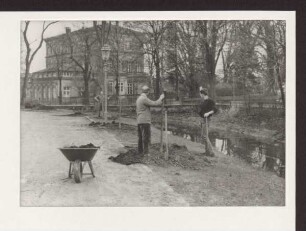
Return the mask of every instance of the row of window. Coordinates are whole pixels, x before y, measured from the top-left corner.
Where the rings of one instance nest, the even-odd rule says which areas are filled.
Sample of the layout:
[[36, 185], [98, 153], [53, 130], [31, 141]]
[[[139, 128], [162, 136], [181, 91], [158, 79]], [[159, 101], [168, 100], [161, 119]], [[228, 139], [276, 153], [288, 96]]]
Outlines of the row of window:
[[[35, 88], [33, 89], [29, 92], [32, 97], [36, 99], [56, 99], [58, 95], [57, 88], [53, 87], [44, 87], [40, 88]], [[137, 84], [128, 83], [127, 85], [127, 89], [124, 88], [124, 83], [120, 81], [119, 86], [119, 93], [122, 94], [129, 94], [127, 95], [137, 94]], [[108, 85], [108, 95], [112, 95], [116, 93], [115, 86], [115, 82], [109, 82]], [[63, 97], [70, 97], [71, 95], [71, 87], [69, 86], [64, 86], [62, 91]], [[80, 98], [83, 94], [84, 89], [82, 88], [78, 88], [79, 94]], [[127, 90], [127, 92], [124, 91]]]
[[[126, 94], [130, 95], [133, 94], [137, 94], [137, 84], [128, 83], [127, 85], [127, 89], [125, 89], [124, 84], [124, 82], [119, 82], [119, 94]], [[108, 82], [108, 94], [111, 95], [115, 94], [116, 92], [115, 86], [115, 82]]]
[[[53, 77], [57, 77], [57, 72], [47, 72], [43, 73], [37, 73], [33, 74], [33, 78], [42, 78]], [[60, 73], [62, 77], [71, 77], [74, 75], [72, 74], [74, 73], [65, 71]]]
[[[66, 45], [50, 47], [52, 46], [48, 45], [47, 46], [47, 56], [52, 55], [57, 55], [70, 53], [70, 47]], [[132, 46], [131, 41], [127, 40], [121, 43], [121, 48], [126, 51], [130, 51], [132, 48]]]
[[122, 63], [121, 71], [122, 70], [124, 72], [129, 72], [127, 73], [136, 72], [143, 72], [143, 68], [141, 64], [140, 63], [132, 62], [126, 62], [128, 61]]
[[[58, 95], [57, 88], [53, 87], [44, 87], [40, 88], [33, 88], [30, 92], [31, 95], [36, 99], [53, 99], [57, 98]], [[63, 97], [70, 97], [71, 89], [71, 87], [69, 86], [64, 86], [62, 91]], [[82, 90], [80, 87], [79, 92], [80, 90], [79, 96], [82, 96]]]
[[[143, 72], [143, 65], [142, 65], [139, 63], [134, 62], [130, 62], [124, 61], [120, 66], [120, 71], [125, 72], [131, 73], [136, 72], [138, 73]], [[46, 60], [47, 69], [48, 68], [57, 67], [56, 60], [54, 59], [50, 59], [50, 58]], [[64, 62], [63, 65], [63, 67], [68, 67], [68, 63], [66, 62]], [[112, 64], [110, 69], [115, 70], [115, 68]], [[71, 73], [70, 73], [71, 75], [73, 74]], [[55, 75], [54, 73], [53, 75]]]
[[31, 94], [34, 99], [55, 99], [57, 96], [57, 89], [54, 87], [45, 87], [43, 88], [35, 88], [30, 91], [30, 96]]
[[52, 55], [57, 55], [66, 54], [70, 52], [70, 48], [66, 46], [62, 46], [54, 47], [47, 46], [47, 56]]
[[[138, 93], [137, 92], [137, 84], [134, 84], [134, 87], [132, 83], [128, 83], [127, 86], [127, 94], [129, 95]], [[109, 82], [108, 85], [108, 94], [111, 95], [115, 94], [116, 93], [115, 86], [114, 82]], [[70, 93], [71, 87], [67, 86], [64, 86], [63, 89], [63, 96], [66, 97], [70, 97]], [[124, 94], [125, 93], [124, 88], [124, 84], [125, 83], [121, 82], [119, 84], [119, 92], [120, 94]], [[80, 96], [82, 96], [82, 93], [83, 89], [80, 89]]]

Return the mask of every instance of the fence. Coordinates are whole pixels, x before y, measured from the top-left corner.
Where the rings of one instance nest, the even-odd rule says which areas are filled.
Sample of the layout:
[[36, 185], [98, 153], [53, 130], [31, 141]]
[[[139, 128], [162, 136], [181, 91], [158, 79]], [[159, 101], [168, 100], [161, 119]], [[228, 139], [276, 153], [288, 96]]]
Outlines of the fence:
[[[83, 97], [62, 97], [62, 105], [83, 105], [84, 100]], [[28, 99], [27, 102], [32, 104], [36, 104], [53, 105], [59, 105], [59, 100], [58, 98], [56, 99]], [[90, 104], [94, 104], [94, 100], [92, 96], [90, 99]]]
[[[266, 108], [279, 109], [283, 109], [283, 104], [279, 100], [277, 96], [247, 95], [249, 96], [238, 96], [234, 97], [230, 96], [216, 97], [215, 101], [217, 106], [221, 109], [228, 109], [234, 107], [239, 108], [243, 108], [250, 111], [252, 109], [262, 109]], [[114, 95], [109, 96], [108, 103], [108, 107], [119, 108], [119, 106], [130, 108], [136, 106], [136, 101], [140, 94], [130, 94], [128, 95], [121, 95], [118, 97]], [[176, 100], [176, 96], [172, 94], [168, 94], [166, 103], [169, 108], [175, 108], [178, 106], [185, 107], [193, 107], [199, 104], [201, 99], [199, 98], [180, 98], [180, 100]], [[83, 97], [68, 97], [70, 98], [62, 97], [62, 105], [83, 105]], [[42, 100], [32, 100], [31, 103], [36, 103], [48, 105], [59, 105], [59, 99], [44, 99]], [[95, 104], [94, 98], [90, 96], [90, 104], [93, 105]], [[154, 94], [150, 94], [148, 97], [151, 99], [155, 98]]]
[[[111, 96], [109, 99], [108, 104], [111, 106], [119, 106], [121, 102], [122, 107], [123, 106], [136, 106], [136, 101], [139, 96], [139, 94], [132, 94], [128, 95], [120, 95], [120, 99], [116, 96]], [[167, 96], [167, 104], [180, 104], [180, 101], [178, 101], [172, 96]], [[148, 97], [148, 98], [153, 99], [155, 98], [155, 95], [151, 93], [150, 93]]]

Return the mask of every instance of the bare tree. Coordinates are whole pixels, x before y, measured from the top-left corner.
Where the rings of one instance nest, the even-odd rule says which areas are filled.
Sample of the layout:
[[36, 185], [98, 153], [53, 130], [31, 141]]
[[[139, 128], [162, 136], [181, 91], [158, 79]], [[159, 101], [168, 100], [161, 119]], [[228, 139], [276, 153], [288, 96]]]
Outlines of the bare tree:
[[26, 92], [28, 80], [28, 77], [30, 72], [30, 68], [33, 60], [35, 56], [42, 46], [44, 40], [44, 36], [47, 29], [53, 24], [57, 23], [57, 21], [46, 23], [44, 20], [41, 33], [38, 45], [36, 48], [31, 47], [31, 43], [28, 38], [28, 32], [31, 21], [25, 21], [25, 26], [22, 32], [23, 33], [23, 37], [26, 47], [25, 67], [25, 75], [23, 84], [22, 88], [21, 99], [21, 104], [22, 106], [25, 102]]
[[122, 63], [122, 56], [121, 51], [123, 39], [123, 33], [122, 29], [119, 25], [119, 21], [116, 21], [115, 24], [114, 33], [112, 33], [112, 36], [114, 51], [113, 55], [111, 56], [111, 60], [116, 82], [115, 86], [116, 94], [117, 98], [119, 95], [119, 89], [120, 67]]
[[163, 59], [162, 58], [162, 52], [164, 48], [164, 36], [168, 26], [168, 23], [165, 21], [142, 21], [140, 22], [133, 22], [129, 24], [129, 27], [140, 32], [141, 33], [132, 32], [136, 39], [141, 43], [144, 48], [144, 52], [151, 57], [152, 62], [154, 63], [155, 75], [155, 98], [159, 97], [161, 90], [161, 72]]
[[285, 63], [286, 51], [286, 26], [285, 21], [259, 21], [258, 23], [257, 34], [252, 34], [262, 41], [261, 47], [265, 50], [265, 54], [263, 56], [266, 64], [265, 68], [266, 72], [266, 81], [268, 84], [268, 89], [273, 91], [276, 86], [280, 91], [283, 106], [285, 106], [285, 96], [284, 92], [285, 78], [285, 71], [286, 67]]
[[62, 77], [64, 65], [64, 62], [66, 62], [64, 55], [65, 55], [64, 49], [62, 49], [63, 43], [61, 40], [60, 49], [56, 49], [59, 47], [52, 43], [51, 42], [47, 43], [47, 47], [51, 50], [55, 58], [55, 68], [57, 72], [57, 77], [59, 81], [59, 98], [58, 98], [60, 106], [62, 103]]
[[182, 80], [182, 75], [180, 74], [179, 65], [179, 45], [180, 43], [178, 29], [178, 21], [171, 21], [173, 22], [169, 22], [169, 29], [167, 30], [166, 37], [166, 61], [165, 59], [166, 64], [169, 82], [175, 85], [176, 98], [178, 101], [179, 97], [179, 83], [181, 78]]
[[201, 42], [203, 58], [204, 69], [207, 74], [209, 86], [208, 91], [209, 89], [209, 94], [213, 97], [215, 97], [215, 92], [216, 78], [215, 74], [216, 68], [217, 63], [227, 38], [227, 25], [226, 21], [216, 21], [214, 20], [210, 21], [204, 20], [202, 21], [198, 21], [199, 28], [201, 35]]
[[97, 41], [96, 37], [92, 36], [92, 32], [90, 28], [83, 28], [79, 30], [74, 32], [67, 32], [66, 34], [69, 42], [70, 48], [70, 58], [83, 73], [84, 89], [83, 100], [84, 98], [84, 104], [87, 105], [89, 104], [89, 83], [92, 76], [93, 62], [93, 54], [94, 46]]
[[189, 92], [189, 96], [193, 97], [196, 96], [199, 85], [199, 79], [197, 79], [199, 72], [200, 68], [199, 61], [198, 57], [199, 57], [198, 53], [199, 49], [199, 34], [197, 28], [196, 21], [180, 21], [178, 23], [177, 30], [179, 43], [174, 45], [178, 46], [177, 47], [178, 51], [176, 59], [178, 63], [177, 64], [179, 68], [176, 69], [177, 73], [180, 69], [180, 71], [184, 77], [184, 83], [187, 88]]

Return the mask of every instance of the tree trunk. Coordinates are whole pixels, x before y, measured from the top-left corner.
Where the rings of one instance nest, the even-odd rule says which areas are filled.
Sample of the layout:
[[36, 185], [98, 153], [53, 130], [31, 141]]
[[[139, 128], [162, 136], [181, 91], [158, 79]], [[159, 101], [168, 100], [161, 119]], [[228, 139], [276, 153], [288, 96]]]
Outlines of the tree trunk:
[[207, 52], [206, 59], [206, 68], [208, 71], [208, 93], [210, 97], [215, 98], [215, 86], [214, 79], [215, 75], [214, 68], [214, 60], [212, 55], [211, 54], [211, 49], [207, 49], [210, 50]]
[[189, 87], [189, 94], [191, 98], [193, 98], [199, 96], [198, 91], [198, 86], [194, 80], [193, 81], [193, 77], [190, 77], [191, 81], [191, 83]]
[[[119, 70], [120, 72], [119, 67], [119, 52], [117, 49], [116, 65], [116, 86], [115, 84], [116, 95], [118, 98], [119, 94]], [[116, 48], [118, 49], [120, 48]]]
[[284, 90], [282, 84], [280, 73], [279, 68], [279, 64], [277, 61], [276, 71], [277, 75], [278, 85], [280, 90], [282, 102], [284, 109], [285, 107], [285, 97]]
[[59, 83], [59, 105], [62, 105], [62, 76], [59, 74], [61, 74], [59, 68], [57, 71]]
[[59, 77], [59, 104], [62, 105], [62, 79], [63, 78]]
[[215, 98], [215, 56], [216, 50], [217, 36], [218, 30], [216, 27], [216, 22], [212, 21], [211, 31], [210, 35], [208, 32], [207, 21], [204, 21], [202, 25], [203, 44], [205, 51], [203, 54], [204, 62], [204, 68], [207, 72], [208, 74], [208, 92], [210, 97]]
[[116, 89], [116, 95], [118, 99], [119, 93], [119, 78], [120, 68], [119, 70], [120, 66], [119, 60], [120, 56], [119, 58], [120, 50], [119, 52], [120, 46], [120, 42], [118, 33], [119, 23], [120, 22], [116, 21], [116, 43], [117, 47], [116, 56], [116, 87], [115, 91]]
[[85, 105], [89, 105], [89, 78], [87, 73], [85, 73], [84, 76], [84, 97], [83, 95], [84, 103]]
[[229, 82], [227, 70], [227, 67], [224, 55], [224, 52], [221, 53], [222, 57], [223, 70], [224, 76], [224, 82], [227, 83]]
[[161, 82], [160, 78], [161, 80], [160, 73], [160, 58], [158, 52], [156, 52], [156, 58], [154, 64], [155, 62], [156, 78], [155, 93], [155, 97], [157, 100], [160, 95], [160, 80]]
[[212, 38], [210, 55], [211, 55], [211, 67], [210, 74], [210, 96], [213, 98], [215, 98], [215, 87], [216, 83], [215, 77], [216, 59], [216, 52], [217, 36], [218, 30], [216, 27], [216, 21], [212, 21]]
[[26, 68], [24, 80], [22, 88], [21, 99], [21, 105], [24, 105], [26, 96], [27, 85], [28, 81], [29, 71], [30, 64], [28, 62], [26, 65]]
[[176, 84], [175, 88], [176, 92], [176, 100], [179, 100], [179, 80], [178, 75], [177, 64], [176, 67]]
[[268, 42], [266, 42], [267, 61], [267, 71], [268, 79], [271, 79], [273, 81], [271, 85], [268, 89], [270, 94], [271, 93], [276, 94], [274, 85], [274, 65], [275, 63], [273, 58], [274, 56], [273, 48], [271, 44]]

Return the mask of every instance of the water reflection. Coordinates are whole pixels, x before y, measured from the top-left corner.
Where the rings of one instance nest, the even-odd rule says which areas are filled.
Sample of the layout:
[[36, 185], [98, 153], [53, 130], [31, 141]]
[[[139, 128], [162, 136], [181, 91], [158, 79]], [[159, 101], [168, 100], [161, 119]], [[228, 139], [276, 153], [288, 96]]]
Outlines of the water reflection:
[[[245, 136], [241, 135], [235, 135], [225, 132], [210, 131], [210, 140], [217, 150], [221, 152], [225, 155], [242, 159], [254, 167], [266, 170], [275, 172], [278, 176], [285, 177], [285, 145], [282, 143], [267, 143], [261, 142], [255, 139], [251, 139]], [[200, 133], [200, 129], [180, 128], [168, 126], [168, 130], [170, 134], [177, 135], [194, 142], [205, 143], [201, 137]]]

